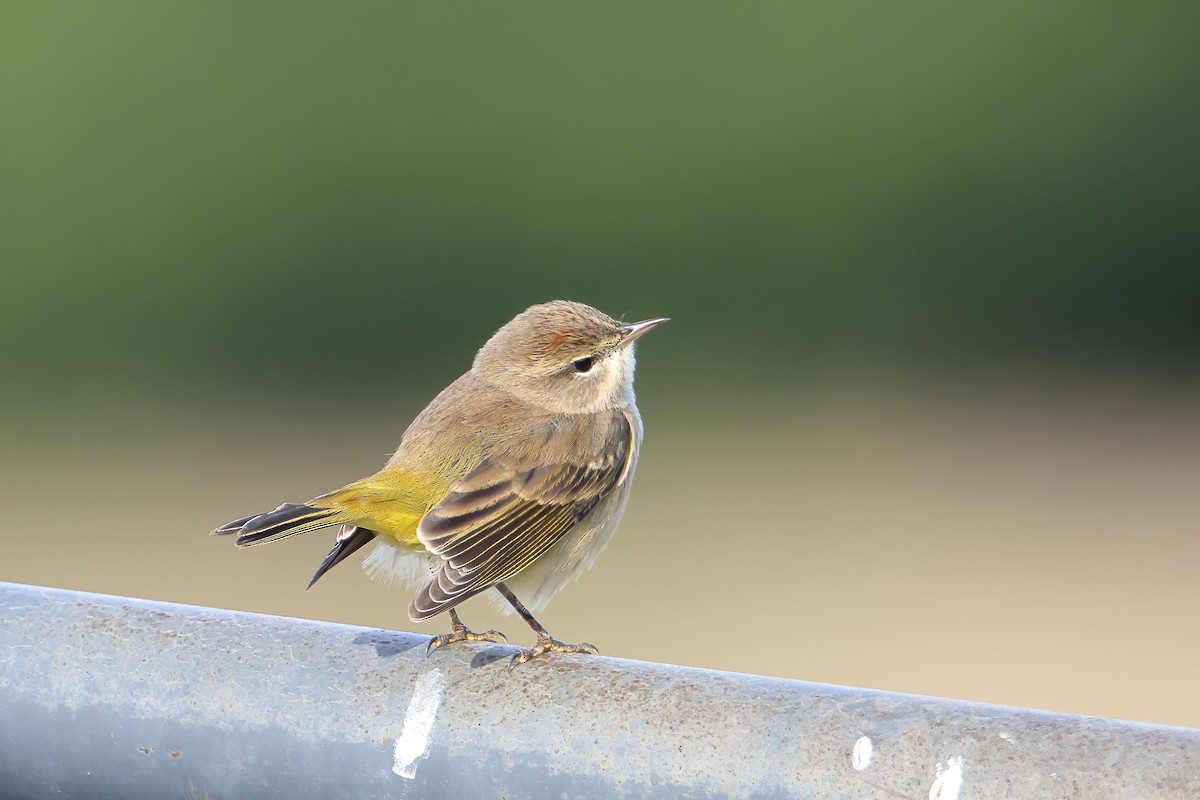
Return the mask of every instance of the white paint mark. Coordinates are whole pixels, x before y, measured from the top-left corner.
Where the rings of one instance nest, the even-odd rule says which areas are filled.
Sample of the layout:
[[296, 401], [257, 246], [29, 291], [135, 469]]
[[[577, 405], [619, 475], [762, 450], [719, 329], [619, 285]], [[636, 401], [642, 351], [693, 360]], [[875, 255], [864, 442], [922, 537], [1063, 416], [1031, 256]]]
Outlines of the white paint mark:
[[852, 764], [854, 769], [858, 771], [863, 771], [869, 766], [872, 759], [873, 751], [873, 743], [869, 737], [861, 736], [855, 743], [852, 754]]
[[929, 800], [957, 800], [960, 791], [963, 783], [963, 768], [964, 760], [962, 756], [954, 756], [949, 758], [945, 767], [938, 761], [936, 768], [936, 778], [929, 792]]
[[395, 742], [393, 772], [402, 777], [411, 779], [415, 777], [417, 761], [428, 752], [429, 739], [446, 683], [446, 677], [436, 668], [418, 679], [404, 717], [402, 730]]
[[1015, 743], [1015, 742], [1011, 734], [1005, 731], [1001, 731], [998, 735], [1001, 739], [1007, 742], [1011, 743]]

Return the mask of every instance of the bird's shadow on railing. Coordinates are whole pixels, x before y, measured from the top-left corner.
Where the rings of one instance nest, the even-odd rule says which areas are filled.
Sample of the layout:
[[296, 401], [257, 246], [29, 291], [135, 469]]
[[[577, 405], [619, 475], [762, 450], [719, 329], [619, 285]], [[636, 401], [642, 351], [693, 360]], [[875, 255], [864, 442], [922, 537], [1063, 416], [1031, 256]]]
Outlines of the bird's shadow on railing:
[[[431, 637], [381, 629], [377, 629], [358, 634], [353, 641], [354, 646], [372, 646], [379, 658], [390, 658], [407, 652], [416, 648], [424, 648], [428, 646]], [[514, 647], [488, 646], [473, 654], [470, 663], [472, 668], [483, 667], [500, 660], [512, 658]], [[430, 657], [436, 657], [436, 652]]]
[[379, 658], [389, 658], [406, 652], [415, 648], [428, 646], [429, 637], [381, 629], [362, 632], [354, 638], [353, 644], [360, 646], [372, 646]]
[[512, 647], [506, 648], [499, 646], [489, 646], [481, 651], [474, 654], [471, 661], [471, 667], [476, 668], [483, 667], [500, 660], [511, 660], [512, 656]]

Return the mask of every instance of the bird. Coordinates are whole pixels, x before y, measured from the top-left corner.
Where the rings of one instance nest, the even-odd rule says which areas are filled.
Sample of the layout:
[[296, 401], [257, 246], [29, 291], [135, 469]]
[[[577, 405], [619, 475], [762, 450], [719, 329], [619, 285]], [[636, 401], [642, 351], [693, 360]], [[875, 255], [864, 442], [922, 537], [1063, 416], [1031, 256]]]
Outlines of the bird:
[[407, 586], [416, 591], [406, 610], [414, 623], [448, 613], [452, 631], [431, 638], [426, 655], [455, 642], [507, 642], [500, 631], [474, 632], [463, 623], [456, 608], [471, 597], [487, 592], [503, 613], [517, 612], [537, 636], [534, 646], [517, 651], [511, 666], [550, 653], [598, 653], [591, 643], [570, 644], [554, 639], [535, 617], [558, 591], [591, 567], [616, 530], [627, 504], [644, 432], [634, 392], [635, 342], [668, 318], [625, 323], [583, 303], [557, 300], [529, 307], [499, 329], [476, 353], [470, 369], [439, 393], [406, 429], [394, 454], [378, 472], [302, 503], [284, 503], [271, 511], [246, 516], [216, 528], [211, 535], [234, 535], [237, 547], [255, 546], [338, 525], [335, 543], [308, 583], [310, 589], [324, 574], [369, 543], [376, 543], [362, 563], [371, 578]]

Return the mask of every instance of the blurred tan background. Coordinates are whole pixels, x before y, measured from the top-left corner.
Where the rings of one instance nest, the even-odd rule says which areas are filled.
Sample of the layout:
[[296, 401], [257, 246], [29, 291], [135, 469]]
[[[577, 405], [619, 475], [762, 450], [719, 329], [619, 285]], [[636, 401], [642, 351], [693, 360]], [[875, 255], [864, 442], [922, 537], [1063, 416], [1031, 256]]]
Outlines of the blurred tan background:
[[[327, 531], [244, 552], [205, 534], [225, 520], [318, 494], [378, 468], [422, 404], [468, 366], [475, 347], [521, 308], [556, 296], [582, 300], [629, 319], [668, 314], [674, 320], [640, 345], [638, 389], [648, 434], [632, 502], [619, 535], [591, 573], [558, 597], [542, 620], [559, 638], [591, 641], [613, 655], [1200, 727], [1200, 582], [1200, 277], [1196, 265], [1200, 122], [1193, 37], [1200, 10], [1029, 2], [970, 11], [952, 6], [542, 7], [533, 18], [509, 9], [333, 7], [6, 4], [0, 11], [0, 263], [6, 288], [0, 295], [0, 500], [5, 510], [0, 579], [440, 633], [444, 625], [408, 623], [405, 595], [371, 583], [351, 562], [302, 591], [333, 537]], [[474, 600], [463, 617], [527, 642], [525, 626]]]

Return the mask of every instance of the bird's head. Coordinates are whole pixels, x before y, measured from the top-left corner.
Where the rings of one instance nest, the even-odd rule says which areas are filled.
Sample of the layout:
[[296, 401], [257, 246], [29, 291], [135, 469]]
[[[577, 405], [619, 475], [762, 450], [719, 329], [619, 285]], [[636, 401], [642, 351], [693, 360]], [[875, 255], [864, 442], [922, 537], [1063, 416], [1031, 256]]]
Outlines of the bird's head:
[[623, 323], [586, 304], [560, 300], [532, 306], [498, 330], [476, 355], [473, 368], [482, 378], [509, 391], [525, 401], [558, 413], [586, 413], [624, 406], [633, 403], [634, 343], [640, 336], [667, 319], [657, 318], [635, 323]]

